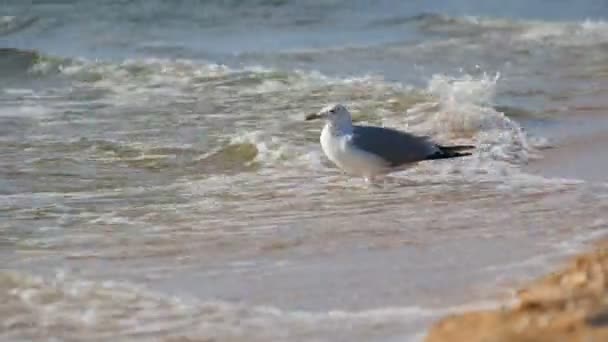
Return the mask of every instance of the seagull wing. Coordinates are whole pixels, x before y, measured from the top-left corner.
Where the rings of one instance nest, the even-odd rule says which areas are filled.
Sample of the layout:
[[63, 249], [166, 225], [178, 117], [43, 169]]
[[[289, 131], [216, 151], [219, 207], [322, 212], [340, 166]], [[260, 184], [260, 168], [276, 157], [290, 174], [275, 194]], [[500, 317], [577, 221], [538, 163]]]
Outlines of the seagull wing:
[[364, 126], [354, 125], [353, 135], [351, 141], [354, 147], [375, 155], [383, 159], [392, 167], [396, 167], [404, 164], [416, 162], [428, 159], [441, 151], [439, 147], [431, 141], [429, 137], [423, 136], [419, 136], [389, 128], [370, 126]]

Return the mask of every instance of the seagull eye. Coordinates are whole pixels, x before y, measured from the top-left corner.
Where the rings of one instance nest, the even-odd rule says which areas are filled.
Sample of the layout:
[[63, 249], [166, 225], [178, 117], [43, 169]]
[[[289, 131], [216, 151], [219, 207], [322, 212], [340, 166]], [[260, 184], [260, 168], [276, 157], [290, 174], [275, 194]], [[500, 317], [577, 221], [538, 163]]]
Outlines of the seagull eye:
[[331, 109], [330, 112], [330, 113], [334, 114], [332, 113], [335, 113], [335, 109]]

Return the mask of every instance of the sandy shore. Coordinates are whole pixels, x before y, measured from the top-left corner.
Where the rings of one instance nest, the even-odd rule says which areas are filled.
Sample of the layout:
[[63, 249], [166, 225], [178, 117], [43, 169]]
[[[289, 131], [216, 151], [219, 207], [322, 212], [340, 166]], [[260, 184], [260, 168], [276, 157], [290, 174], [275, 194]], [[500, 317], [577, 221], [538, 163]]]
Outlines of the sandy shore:
[[[530, 283], [517, 291], [514, 305], [508, 304], [494, 310], [480, 310], [451, 315], [441, 319], [431, 327], [424, 341], [429, 342], [466, 341], [471, 342], [533, 342], [608, 341], [608, 240], [604, 239], [594, 244], [590, 251], [576, 257], [560, 269]], [[584, 122], [586, 126], [566, 133], [559, 131], [552, 133], [560, 138], [556, 147], [543, 152], [543, 158], [532, 162], [526, 169], [532, 173], [537, 173], [547, 177], [560, 177], [580, 179], [592, 182], [606, 181], [605, 167], [608, 163], [608, 156], [604, 151], [608, 143], [606, 118], [585, 117]]]
[[608, 241], [604, 240], [595, 246], [593, 251], [578, 256], [562, 269], [534, 281], [517, 292], [517, 303], [510, 307], [504, 307], [494, 310], [468, 312], [445, 317], [432, 326], [426, 338], [426, 342], [464, 341], [471, 342], [512, 342], [523, 341], [527, 342], [608, 341]]
[[524, 170], [531, 173], [539, 174], [545, 177], [551, 178], [555, 177], [560, 178], [579, 179], [594, 182], [603, 182], [607, 180], [606, 171], [608, 164], [608, 154], [604, 152], [608, 146], [608, 118], [603, 115], [579, 113], [571, 117], [562, 118], [552, 125], [535, 130], [531, 129], [537, 134], [544, 137], [548, 137], [551, 142], [552, 148], [542, 150], [542, 158], [537, 160], [531, 160]]

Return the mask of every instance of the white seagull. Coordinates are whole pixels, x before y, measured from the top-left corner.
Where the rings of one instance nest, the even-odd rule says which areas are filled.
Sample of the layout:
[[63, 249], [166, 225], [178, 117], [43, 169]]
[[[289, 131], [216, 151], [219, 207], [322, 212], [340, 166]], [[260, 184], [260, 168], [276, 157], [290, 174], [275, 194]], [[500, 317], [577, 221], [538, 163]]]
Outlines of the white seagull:
[[467, 145], [445, 146], [434, 143], [429, 137], [419, 136], [389, 128], [371, 126], [353, 125], [350, 112], [341, 103], [324, 107], [317, 113], [307, 115], [305, 119], [310, 120], [322, 118], [326, 119], [326, 124], [323, 129], [320, 138], [320, 142], [325, 155], [340, 168], [348, 173], [364, 177], [366, 182], [373, 182], [376, 176], [404, 170], [421, 161], [470, 156], [470, 152], [461, 152], [475, 148]]

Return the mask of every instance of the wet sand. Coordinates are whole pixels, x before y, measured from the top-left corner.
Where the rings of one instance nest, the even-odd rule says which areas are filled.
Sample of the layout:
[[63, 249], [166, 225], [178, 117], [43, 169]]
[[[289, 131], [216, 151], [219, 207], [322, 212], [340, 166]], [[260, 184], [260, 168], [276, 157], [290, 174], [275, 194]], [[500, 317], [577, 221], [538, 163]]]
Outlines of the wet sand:
[[530, 162], [525, 171], [549, 178], [559, 178], [578, 179], [593, 182], [604, 182], [608, 180], [607, 170], [608, 164], [608, 118], [597, 113], [578, 113], [567, 118], [560, 118], [555, 124], [543, 126], [539, 129], [528, 127], [532, 132], [549, 138], [551, 148], [541, 150], [541, 158]]
[[581, 179], [593, 182], [602, 182], [608, 179], [607, 173], [608, 165], [608, 153], [606, 153], [608, 146], [608, 132], [600, 132], [593, 135], [573, 138], [557, 147], [543, 151], [543, 158], [530, 164], [528, 170], [534, 173], [540, 173], [547, 177], [556, 177], [574, 179]]

